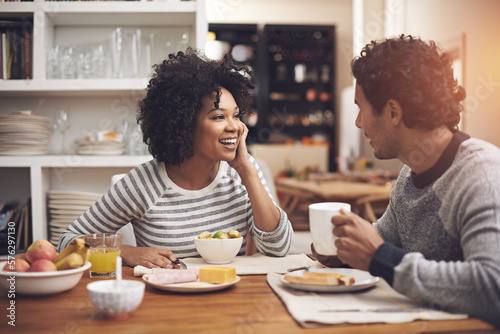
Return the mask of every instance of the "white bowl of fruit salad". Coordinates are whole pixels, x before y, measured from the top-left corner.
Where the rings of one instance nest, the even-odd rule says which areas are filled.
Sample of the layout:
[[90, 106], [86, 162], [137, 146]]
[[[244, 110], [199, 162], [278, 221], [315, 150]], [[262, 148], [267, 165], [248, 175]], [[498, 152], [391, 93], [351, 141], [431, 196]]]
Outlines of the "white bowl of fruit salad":
[[228, 231], [230, 232], [219, 231], [213, 234], [207, 231], [200, 233], [194, 240], [195, 246], [198, 252], [205, 261], [209, 264], [227, 264], [231, 262], [237, 254], [241, 251], [243, 239], [240, 232], [234, 230]]

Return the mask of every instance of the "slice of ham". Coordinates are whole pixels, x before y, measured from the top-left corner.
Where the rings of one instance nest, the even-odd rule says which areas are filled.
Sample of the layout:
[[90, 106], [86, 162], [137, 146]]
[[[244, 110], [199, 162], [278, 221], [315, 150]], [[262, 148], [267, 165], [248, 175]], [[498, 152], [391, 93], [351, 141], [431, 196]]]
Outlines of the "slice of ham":
[[174, 269], [154, 268], [150, 274], [145, 274], [145, 279], [153, 283], [158, 284], [164, 285], [178, 283], [182, 283], [193, 282], [198, 280], [198, 270], [192, 269], [187, 269], [183, 270], [179, 269]]
[[153, 270], [144, 266], [138, 265], [134, 267], [134, 276], [142, 276], [146, 274], [151, 274]]

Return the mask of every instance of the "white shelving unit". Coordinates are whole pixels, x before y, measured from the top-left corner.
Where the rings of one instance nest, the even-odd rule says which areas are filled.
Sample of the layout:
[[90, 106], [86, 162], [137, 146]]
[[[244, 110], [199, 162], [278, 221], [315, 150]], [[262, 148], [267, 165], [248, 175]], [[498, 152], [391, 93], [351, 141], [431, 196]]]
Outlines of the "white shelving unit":
[[[47, 79], [46, 58], [47, 50], [69, 36], [76, 41], [91, 39], [99, 29], [105, 30], [117, 27], [135, 27], [159, 29], [163, 32], [186, 30], [190, 35], [190, 47], [204, 48], [208, 27], [204, 0], [190, 1], [170, 0], [166, 2], [140, 1], [89, 2], [48, 2], [37, 0], [33, 2], [0, 2], [0, 19], [25, 17], [33, 19], [33, 78], [29, 80], [0, 80], [0, 116], [22, 110], [32, 110], [37, 114], [53, 118], [59, 107], [71, 109], [71, 129], [69, 140], [73, 141], [81, 136], [84, 129], [99, 128], [101, 123], [126, 119], [134, 121], [137, 101], [143, 97], [149, 78], [97, 79]], [[51, 189], [103, 192], [110, 186], [111, 175], [125, 172], [138, 165], [151, 159], [151, 156], [124, 156], [35, 155], [31, 156], [0, 156], [0, 180], [6, 182], [0, 189], [0, 198], [6, 200], [17, 184], [28, 184], [25, 196], [32, 200], [32, 227], [33, 239], [48, 238], [46, 192]]]

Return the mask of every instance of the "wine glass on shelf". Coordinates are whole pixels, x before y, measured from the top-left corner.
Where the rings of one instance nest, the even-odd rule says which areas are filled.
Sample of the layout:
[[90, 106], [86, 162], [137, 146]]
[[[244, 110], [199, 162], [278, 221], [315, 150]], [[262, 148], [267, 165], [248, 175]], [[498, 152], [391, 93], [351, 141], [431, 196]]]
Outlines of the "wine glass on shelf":
[[60, 154], [68, 154], [68, 149], [66, 141], [66, 133], [69, 129], [70, 128], [70, 124], [68, 116], [68, 113], [64, 110], [60, 110], [58, 117], [53, 127], [55, 131], [59, 132], [61, 135], [61, 147]]

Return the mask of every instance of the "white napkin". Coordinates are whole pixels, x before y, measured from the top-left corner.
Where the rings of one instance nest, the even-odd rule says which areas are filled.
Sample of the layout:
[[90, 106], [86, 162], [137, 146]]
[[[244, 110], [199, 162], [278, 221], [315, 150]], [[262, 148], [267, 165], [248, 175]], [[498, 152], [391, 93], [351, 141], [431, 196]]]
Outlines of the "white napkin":
[[[273, 273], [286, 273], [287, 269], [308, 266], [316, 266], [320, 263], [311, 259], [305, 254], [288, 255], [284, 257], [271, 257], [258, 253], [251, 256], [237, 256], [231, 263], [222, 265], [224, 266], [235, 267], [237, 275], [249, 275]], [[209, 266], [202, 258], [185, 258], [181, 260], [186, 264], [187, 269], [198, 269], [202, 267]]]
[[425, 308], [421, 305], [398, 293], [387, 284], [383, 279], [373, 288], [361, 291], [346, 293], [319, 293], [297, 290], [286, 287], [280, 280], [280, 274], [268, 273], [267, 280], [269, 285], [280, 298], [293, 318], [303, 327], [311, 327], [324, 324], [359, 323], [395, 323], [410, 322], [418, 319], [427, 320], [460, 319], [467, 318], [466, 314], [454, 314]]

